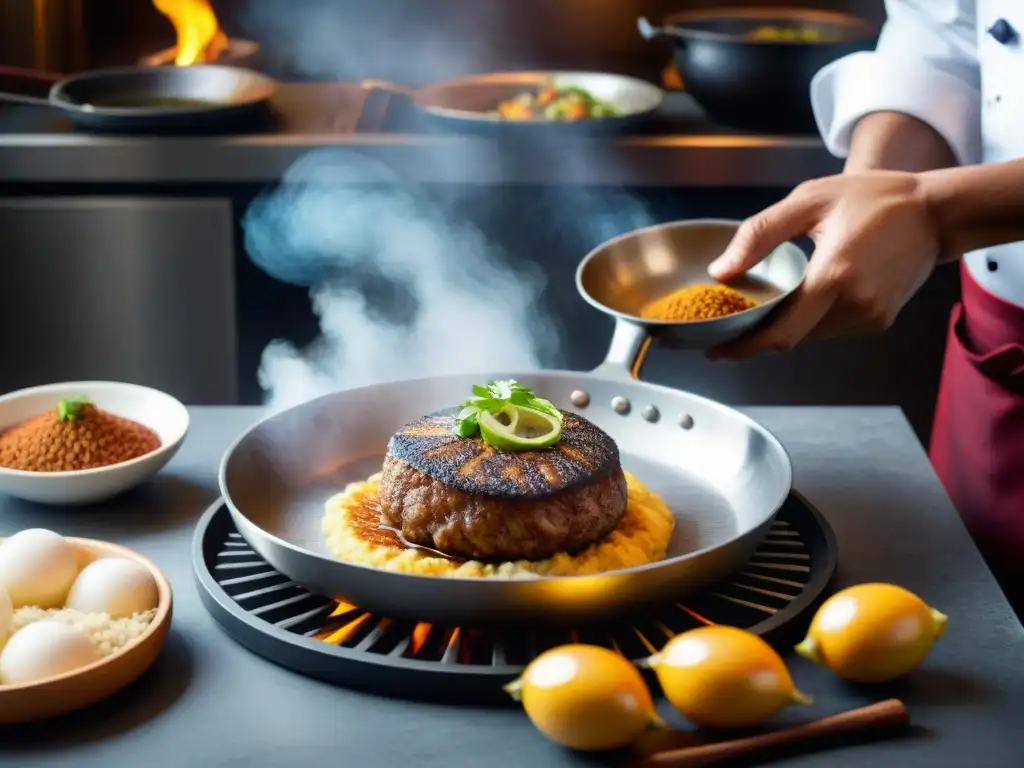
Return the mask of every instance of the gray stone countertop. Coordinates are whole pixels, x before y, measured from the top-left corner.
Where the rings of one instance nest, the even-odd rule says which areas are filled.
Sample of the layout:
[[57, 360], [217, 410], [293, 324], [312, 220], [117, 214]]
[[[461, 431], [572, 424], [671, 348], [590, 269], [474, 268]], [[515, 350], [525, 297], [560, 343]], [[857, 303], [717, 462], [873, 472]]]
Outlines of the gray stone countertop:
[[[323, 765], [442, 768], [596, 765], [602, 762], [576, 756], [547, 743], [517, 710], [472, 709], [394, 701], [349, 691], [301, 677], [253, 655], [233, 643], [204, 611], [193, 578], [190, 546], [196, 519], [217, 498], [216, 473], [222, 451], [261, 414], [253, 408], [194, 408], [192, 431], [178, 456], [158, 479], [116, 502], [97, 509], [57, 510], [0, 498], [0, 536], [31, 526], [49, 527], [65, 534], [115, 540], [149, 556], [164, 569], [175, 589], [175, 620], [166, 647], [154, 667], [136, 684], [91, 711], [46, 724], [0, 729], [0, 764], [22, 768], [144, 766], [153, 768]], [[798, 686], [816, 697], [815, 715], [837, 712], [895, 694], [908, 703], [916, 727], [910, 736], [782, 759], [773, 764], [787, 768], [834, 767], [1008, 768], [1023, 764], [1020, 713], [1024, 707], [1024, 633], [941, 488], [907, 422], [896, 408], [786, 408], [749, 408], [749, 413], [780, 437], [795, 462], [795, 486], [828, 517], [836, 532], [840, 553], [836, 587], [867, 581], [892, 581], [912, 589], [950, 616], [950, 627], [922, 668], [900, 685], [876, 691], [857, 690], [797, 658], [789, 659]], [[781, 719], [807, 717], [804, 710]]]

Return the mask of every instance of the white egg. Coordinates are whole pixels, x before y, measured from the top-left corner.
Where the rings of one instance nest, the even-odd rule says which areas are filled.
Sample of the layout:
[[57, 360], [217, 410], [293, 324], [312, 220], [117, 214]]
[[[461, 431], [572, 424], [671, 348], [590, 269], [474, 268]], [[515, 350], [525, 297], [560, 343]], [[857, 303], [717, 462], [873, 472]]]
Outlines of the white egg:
[[0, 583], [6, 587], [15, 608], [26, 606], [35, 606], [43, 608], [61, 608], [69, 590], [78, 573], [78, 556], [73, 546], [57, 533], [43, 529], [26, 529], [0, 542]]
[[1, 651], [11, 633], [14, 609], [10, 596], [4, 586], [0, 584], [0, 649]]
[[67, 597], [66, 607], [84, 613], [106, 613], [113, 619], [128, 618], [134, 614], [156, 608], [159, 600], [157, 584], [149, 570], [138, 562], [127, 558], [112, 557], [97, 560], [84, 568], [75, 580]]
[[90, 638], [73, 626], [50, 620], [42, 620], [28, 625], [13, 634], [0, 654], [0, 684], [15, 685], [35, 682], [84, 667], [102, 658], [102, 654]]

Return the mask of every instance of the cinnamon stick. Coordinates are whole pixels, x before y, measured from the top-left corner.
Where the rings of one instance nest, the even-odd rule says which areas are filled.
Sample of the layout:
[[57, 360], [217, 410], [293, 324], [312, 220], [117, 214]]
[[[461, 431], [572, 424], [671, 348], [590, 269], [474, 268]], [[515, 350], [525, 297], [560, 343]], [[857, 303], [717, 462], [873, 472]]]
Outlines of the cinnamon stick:
[[909, 725], [909, 713], [904, 704], [895, 698], [795, 726], [747, 737], [662, 752], [648, 757], [643, 764], [645, 768], [696, 768], [714, 765], [721, 761], [752, 755], [782, 746], [858, 732], [888, 728], [905, 727]]

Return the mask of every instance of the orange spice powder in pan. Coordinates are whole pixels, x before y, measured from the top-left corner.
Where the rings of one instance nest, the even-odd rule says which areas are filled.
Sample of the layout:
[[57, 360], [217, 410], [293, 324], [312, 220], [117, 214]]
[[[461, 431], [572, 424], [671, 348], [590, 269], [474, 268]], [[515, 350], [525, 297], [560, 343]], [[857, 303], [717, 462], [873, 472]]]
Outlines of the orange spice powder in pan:
[[98, 408], [83, 398], [61, 400], [57, 407], [30, 419], [0, 434], [0, 467], [37, 472], [53, 472], [83, 470], [114, 465], [145, 455], [159, 448], [161, 443], [155, 432], [136, 422], [113, 415]]
[[734, 289], [724, 285], [689, 285], [649, 303], [642, 308], [640, 315], [643, 319], [668, 322], [687, 322], [703, 320], [726, 316], [750, 309], [756, 306], [756, 302]]

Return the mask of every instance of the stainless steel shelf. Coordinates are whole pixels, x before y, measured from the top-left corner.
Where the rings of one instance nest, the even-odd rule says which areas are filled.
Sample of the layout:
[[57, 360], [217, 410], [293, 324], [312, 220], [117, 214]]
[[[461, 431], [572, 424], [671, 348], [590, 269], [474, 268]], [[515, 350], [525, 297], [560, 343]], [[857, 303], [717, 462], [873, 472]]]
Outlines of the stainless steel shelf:
[[354, 84], [284, 84], [273, 102], [274, 127], [239, 136], [167, 137], [96, 136], [75, 131], [69, 122], [47, 108], [0, 107], [0, 183], [263, 183], [279, 179], [296, 160], [314, 149], [352, 150], [387, 163], [401, 176], [414, 181], [471, 184], [589, 185], [658, 187], [791, 187], [807, 179], [839, 171], [841, 162], [831, 157], [817, 137], [778, 137], [736, 133], [710, 125], [697, 105], [687, 94], [671, 93], [657, 123], [639, 135], [615, 139], [568, 135], [541, 142], [503, 141], [484, 136], [439, 134], [402, 122], [383, 129], [371, 96]]
[[816, 139], [718, 136], [650, 137], [604, 141], [582, 140], [572, 143], [572, 163], [565, 162], [566, 148], [545, 150], [511, 147], [485, 138], [387, 135], [270, 135], [205, 138], [104, 138], [78, 134], [0, 134], [0, 182], [31, 183], [211, 183], [264, 182], [278, 180], [295, 161], [313, 149], [351, 150], [387, 163], [400, 175], [413, 181], [476, 184], [552, 184], [705, 187], [791, 187], [811, 178], [837, 172], [842, 167]]

